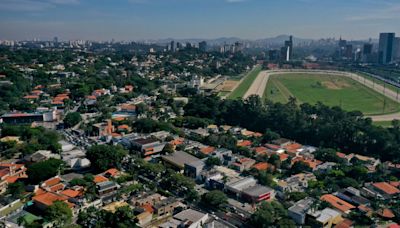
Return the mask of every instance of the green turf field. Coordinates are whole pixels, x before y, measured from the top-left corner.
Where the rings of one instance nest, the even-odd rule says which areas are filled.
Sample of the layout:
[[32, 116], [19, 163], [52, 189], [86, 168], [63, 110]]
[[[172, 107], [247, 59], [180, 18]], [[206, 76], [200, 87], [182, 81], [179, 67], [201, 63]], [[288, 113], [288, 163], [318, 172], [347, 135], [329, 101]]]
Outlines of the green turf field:
[[307, 103], [314, 104], [319, 101], [329, 106], [339, 106], [346, 110], [351, 111], [358, 110], [367, 115], [376, 115], [396, 112], [400, 111], [400, 107], [399, 103], [387, 98], [367, 87], [351, 79], [340, 76], [328, 75], [306, 74], [277, 74], [270, 77], [267, 87], [264, 93], [264, 99], [284, 103], [292, 96], [296, 98], [299, 103]]
[[233, 99], [242, 98], [247, 91], [250, 87], [253, 82], [257, 77], [261, 70], [261, 66], [257, 66], [249, 72], [239, 85], [228, 97], [228, 99]]
[[374, 125], [383, 127], [388, 128], [393, 127], [392, 122], [393, 121], [380, 121], [376, 122], [373, 122]]

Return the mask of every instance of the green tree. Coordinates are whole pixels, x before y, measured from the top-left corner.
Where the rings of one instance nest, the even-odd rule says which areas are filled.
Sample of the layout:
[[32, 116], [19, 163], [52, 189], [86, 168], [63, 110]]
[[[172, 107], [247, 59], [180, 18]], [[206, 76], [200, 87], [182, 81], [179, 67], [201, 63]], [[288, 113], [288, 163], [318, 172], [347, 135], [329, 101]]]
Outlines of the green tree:
[[127, 154], [127, 151], [120, 146], [102, 145], [94, 145], [88, 149], [86, 155], [89, 160], [90, 160], [93, 167], [96, 171], [104, 171], [110, 168], [116, 168], [120, 169], [121, 168], [121, 164], [124, 158]]
[[[263, 202], [258, 208], [252, 215], [249, 222], [255, 227], [260, 227], [264, 228], [268, 227], [272, 227], [279, 223], [283, 219], [287, 220], [288, 219], [287, 214], [287, 210], [279, 203], [275, 201], [271, 201], [273, 202]], [[284, 224], [288, 225], [292, 224], [290, 222], [286, 221], [285, 220]]]
[[65, 116], [64, 121], [64, 126], [68, 128], [72, 127], [76, 125], [80, 122], [82, 121], [82, 117], [81, 117], [80, 113], [76, 112], [73, 112], [69, 113]]
[[212, 208], [220, 208], [229, 201], [228, 200], [228, 199], [224, 192], [217, 190], [213, 190], [202, 195], [201, 200], [202, 203]]
[[30, 183], [34, 184], [38, 184], [40, 182], [48, 179], [58, 174], [62, 169], [64, 162], [61, 160], [51, 158], [51, 159], [33, 164], [32, 165], [28, 167], [27, 172], [28, 178]]
[[25, 192], [25, 184], [23, 182], [17, 181], [19, 182], [11, 183], [9, 184], [7, 188], [7, 194], [11, 194], [12, 196], [16, 198], [20, 198], [22, 197], [24, 192]]
[[45, 217], [47, 220], [55, 222], [55, 226], [58, 227], [62, 227], [70, 223], [72, 218], [72, 212], [70, 208], [69, 209], [68, 204], [62, 201], [57, 201], [47, 208], [45, 213]]
[[162, 152], [166, 154], [171, 154], [175, 152], [175, 150], [172, 144], [168, 143], [164, 146], [164, 147]]
[[207, 158], [207, 159], [205, 163], [206, 165], [212, 167], [210, 166], [221, 165], [221, 160], [217, 157], [211, 157]]

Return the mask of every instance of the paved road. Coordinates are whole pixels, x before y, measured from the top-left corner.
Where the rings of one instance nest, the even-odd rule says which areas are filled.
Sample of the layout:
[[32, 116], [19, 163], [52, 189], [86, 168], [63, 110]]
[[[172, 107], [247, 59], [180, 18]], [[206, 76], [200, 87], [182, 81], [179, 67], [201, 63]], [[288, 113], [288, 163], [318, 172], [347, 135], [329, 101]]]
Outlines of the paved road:
[[[337, 75], [347, 77], [352, 79], [360, 83], [393, 100], [400, 102], [400, 95], [396, 92], [386, 88], [384, 86], [377, 84], [372, 81], [354, 73], [350, 73], [337, 71], [310, 70], [274, 70], [272, 71], [262, 71], [258, 76], [244, 96], [243, 98], [245, 99], [251, 95], [258, 95], [262, 97], [268, 81], [270, 75], [276, 74], [299, 73], [323, 74], [332, 75]], [[371, 118], [374, 121], [390, 121], [396, 119], [400, 120], [400, 112], [398, 113], [380, 115], [366, 116]]]
[[262, 99], [270, 74], [266, 71], [261, 71], [248, 90], [243, 97], [245, 99], [252, 95], [257, 95], [261, 97]]

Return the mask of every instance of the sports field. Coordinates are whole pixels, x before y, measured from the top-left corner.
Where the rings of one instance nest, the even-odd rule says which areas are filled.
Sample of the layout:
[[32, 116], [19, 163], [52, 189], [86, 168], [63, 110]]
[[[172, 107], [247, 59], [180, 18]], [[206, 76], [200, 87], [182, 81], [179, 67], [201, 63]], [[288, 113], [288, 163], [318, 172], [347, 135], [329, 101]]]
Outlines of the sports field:
[[228, 97], [228, 99], [233, 99], [242, 98], [247, 91], [249, 89], [253, 82], [257, 77], [261, 70], [261, 66], [258, 66], [253, 69], [243, 78], [241, 82], [236, 88]]
[[299, 103], [307, 103], [314, 104], [319, 101], [328, 106], [339, 106], [346, 110], [351, 111], [358, 110], [362, 112], [366, 115], [377, 115], [398, 112], [400, 111], [400, 104], [359, 83], [349, 78], [334, 75], [312, 74], [277, 74], [272, 76], [271, 75], [264, 94], [264, 99], [270, 100], [276, 102], [286, 103], [291, 96], [296, 98]]

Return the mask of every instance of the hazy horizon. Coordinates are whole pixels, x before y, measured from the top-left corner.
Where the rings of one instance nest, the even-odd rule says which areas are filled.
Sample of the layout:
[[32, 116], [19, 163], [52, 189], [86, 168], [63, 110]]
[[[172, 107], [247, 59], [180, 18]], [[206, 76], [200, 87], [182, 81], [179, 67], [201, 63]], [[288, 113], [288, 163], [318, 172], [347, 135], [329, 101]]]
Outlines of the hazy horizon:
[[104, 41], [114, 39], [118, 41], [134, 41], [168, 39], [214, 39], [224, 37], [234, 37], [251, 40], [273, 37], [284, 34], [288, 34], [307, 39], [336, 38], [342, 37], [348, 40], [365, 40], [370, 38], [377, 39], [380, 32], [393, 32], [400, 33], [400, 2], [394, 0], [278, 0], [129, 0], [0, 0], [0, 39], [19, 40], [31, 40], [35, 38], [43, 40], [48, 40], [56, 36], [61, 40], [89, 40]]

